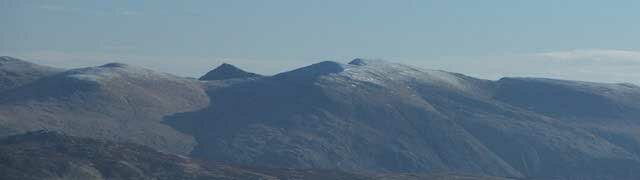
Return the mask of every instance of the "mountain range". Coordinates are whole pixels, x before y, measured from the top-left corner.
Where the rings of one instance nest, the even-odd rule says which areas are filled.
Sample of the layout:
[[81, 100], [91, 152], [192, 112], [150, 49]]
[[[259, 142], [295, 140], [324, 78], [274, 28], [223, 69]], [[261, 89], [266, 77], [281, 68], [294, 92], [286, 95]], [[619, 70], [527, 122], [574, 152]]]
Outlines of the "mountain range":
[[150, 151], [223, 164], [266, 168], [277, 172], [283, 169], [320, 169], [352, 172], [365, 178], [374, 178], [363, 174], [387, 174], [396, 178], [419, 174], [457, 173], [518, 179], [639, 179], [640, 172], [640, 87], [632, 84], [599, 83], [537, 78], [503, 78], [496, 81], [480, 79], [456, 73], [424, 69], [378, 60], [356, 59], [347, 64], [326, 61], [270, 76], [264, 76], [242, 70], [232, 65], [224, 64], [198, 79], [181, 77], [126, 64], [112, 63], [100, 66], [75, 69], [61, 69], [38, 65], [10, 57], [1, 57], [0, 62], [0, 136], [11, 136], [41, 130], [62, 132], [75, 138], [85, 138], [117, 144], [138, 144]]

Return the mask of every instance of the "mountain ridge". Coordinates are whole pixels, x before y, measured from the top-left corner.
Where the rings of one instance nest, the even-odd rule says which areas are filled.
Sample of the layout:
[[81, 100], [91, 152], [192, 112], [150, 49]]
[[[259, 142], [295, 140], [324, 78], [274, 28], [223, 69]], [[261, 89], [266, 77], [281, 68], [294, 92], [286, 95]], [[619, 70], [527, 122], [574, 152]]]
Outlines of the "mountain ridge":
[[[506, 78], [496, 81], [480, 79], [457, 73], [417, 68], [401, 64], [376, 60], [356, 59], [347, 64], [325, 61], [271, 76], [199, 81], [119, 64], [69, 70], [45, 76], [8, 91], [0, 91], [0, 134], [7, 135], [45, 128], [63, 131], [73, 135], [124, 142], [140, 143], [161, 150], [226, 163], [285, 168], [295, 167], [395, 173], [423, 173], [454, 172], [525, 178], [592, 179], [633, 179], [640, 170], [640, 129], [638, 110], [640, 106], [640, 88], [632, 85], [528, 78]], [[60, 93], [41, 91], [57, 89]]]
[[22, 86], [29, 83], [37, 80], [44, 77], [63, 71], [62, 69], [39, 65], [8, 56], [0, 56], [0, 92], [5, 91]]

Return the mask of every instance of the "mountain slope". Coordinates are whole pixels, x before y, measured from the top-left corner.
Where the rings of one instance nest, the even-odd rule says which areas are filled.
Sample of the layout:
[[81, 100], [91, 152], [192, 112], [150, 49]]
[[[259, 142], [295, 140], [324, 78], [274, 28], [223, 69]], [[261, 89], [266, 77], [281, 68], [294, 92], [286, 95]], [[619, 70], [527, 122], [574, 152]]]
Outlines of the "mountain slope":
[[425, 179], [475, 179], [498, 180], [502, 178], [456, 174], [386, 174], [380, 175], [358, 174], [327, 170], [262, 168], [245, 166], [237, 166], [206, 162], [175, 155], [160, 152], [148, 147], [127, 143], [116, 143], [108, 141], [76, 137], [52, 131], [37, 131], [0, 139], [0, 179], [81, 179], [85, 180], [112, 179], [197, 179], [201, 180], [212, 179], [221, 180], [230, 179], [303, 179], [316, 180], [332, 179], [339, 180], [378, 179], [382, 180]]
[[42, 78], [36, 81], [2, 93], [0, 97], [0, 126], [1, 134], [10, 134], [41, 129], [59, 130], [74, 135], [106, 139], [118, 141], [130, 141], [146, 145], [166, 151], [187, 154], [195, 144], [193, 138], [161, 123], [163, 116], [183, 111], [193, 110], [206, 105], [208, 102], [201, 84], [197, 81], [123, 64], [112, 63], [97, 67], [73, 69]]
[[357, 59], [348, 64], [327, 61], [271, 76], [256, 78], [231, 77], [227, 79], [198, 81], [122, 64], [108, 64], [103, 66], [69, 70], [46, 75], [0, 93], [0, 134], [5, 135], [40, 129], [59, 130], [72, 135], [143, 144], [157, 149], [225, 163], [264, 167], [336, 169], [409, 176], [413, 174], [450, 172], [464, 174], [480, 174], [505, 177], [556, 179], [637, 179], [640, 175], [640, 127], [638, 120], [640, 88], [629, 84], [606, 84], [530, 78], [507, 78], [497, 81], [484, 80], [449, 72], [422, 69], [384, 61]]
[[497, 82], [499, 87], [496, 92], [495, 99], [557, 119], [572, 126], [587, 130], [630, 152], [633, 152], [637, 157], [640, 153], [640, 87], [632, 84], [615, 84], [572, 81], [535, 78], [504, 78]]
[[418, 69], [398, 64], [360, 59], [349, 64], [323, 62], [266, 78], [208, 91], [212, 103], [210, 107], [193, 112], [176, 114], [167, 118], [171, 125], [194, 136], [199, 143], [192, 156], [234, 163], [255, 164], [262, 166], [348, 169], [362, 171], [389, 172], [425, 172], [454, 171], [514, 177], [539, 177], [596, 178], [609, 176], [621, 178], [636, 177], [635, 171], [640, 169], [640, 165], [637, 154], [611, 142], [586, 129], [494, 99], [493, 95], [500, 87], [496, 83], [447, 72]]
[[594, 120], [606, 118], [606, 119], [631, 120], [640, 118], [640, 87], [630, 84], [612, 84], [557, 80], [537, 78], [503, 78], [497, 82], [499, 87], [496, 93], [496, 98], [502, 101], [543, 114], [553, 117], [567, 119]]
[[40, 78], [48, 76], [63, 71], [59, 69], [43, 66], [38, 65], [17, 59], [12, 57], [2, 56], [0, 59], [0, 92], [1, 92], [24, 85], [34, 81]]
[[184, 157], [160, 152], [147, 147], [133, 144], [123, 144], [106, 141], [75, 137], [53, 132], [39, 131], [20, 135], [8, 137], [0, 140], [0, 168], [0, 179], [148, 179], [216, 179], [220, 180], [227, 179], [343, 179], [371, 179], [367, 176], [333, 171], [313, 170], [293, 170], [243, 167], [201, 162]]

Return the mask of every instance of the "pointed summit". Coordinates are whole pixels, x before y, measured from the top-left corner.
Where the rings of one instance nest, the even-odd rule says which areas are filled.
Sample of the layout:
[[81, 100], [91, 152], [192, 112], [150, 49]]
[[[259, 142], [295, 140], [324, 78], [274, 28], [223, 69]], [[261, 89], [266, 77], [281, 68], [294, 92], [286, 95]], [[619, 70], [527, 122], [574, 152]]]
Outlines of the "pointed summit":
[[353, 65], [360, 66], [372, 64], [388, 63], [389, 62], [379, 59], [371, 59], [357, 58], [348, 63], [348, 64]]
[[230, 64], [224, 63], [223, 64], [199, 78], [199, 80], [209, 81], [210, 80], [222, 80], [236, 78], [244, 78], [257, 77], [261, 77], [261, 75], [245, 71]]
[[353, 65], [366, 65], [366, 64], [365, 60], [364, 60], [360, 58], [357, 58], [355, 59], [348, 63], [348, 64]]

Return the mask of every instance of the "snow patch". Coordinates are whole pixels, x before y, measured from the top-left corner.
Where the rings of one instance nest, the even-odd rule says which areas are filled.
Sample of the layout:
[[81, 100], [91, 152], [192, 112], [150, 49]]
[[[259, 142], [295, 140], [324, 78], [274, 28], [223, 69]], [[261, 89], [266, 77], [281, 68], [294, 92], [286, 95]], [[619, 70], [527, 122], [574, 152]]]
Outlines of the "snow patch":
[[94, 81], [96, 82], [107, 81], [120, 78], [135, 78], [151, 80], [170, 79], [175, 79], [176, 77], [172, 75], [164, 73], [156, 72], [152, 70], [147, 69], [129, 65], [121, 63], [110, 63], [101, 66], [84, 68], [71, 70], [66, 72], [66, 76], [70, 78], [86, 81]]
[[470, 89], [462, 79], [452, 73], [442, 71], [434, 70], [421, 69], [401, 64], [388, 62], [381, 60], [376, 60], [356, 59], [347, 65], [345, 71], [335, 76], [340, 76], [358, 81], [368, 82], [383, 86], [393, 86], [399, 83], [410, 83], [415, 82], [422, 83], [426, 83], [437, 86], [443, 87], [447, 87], [465, 91]]

